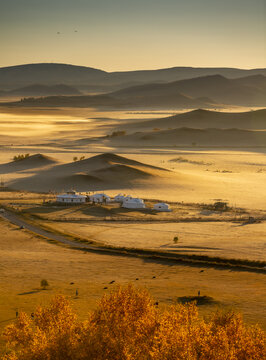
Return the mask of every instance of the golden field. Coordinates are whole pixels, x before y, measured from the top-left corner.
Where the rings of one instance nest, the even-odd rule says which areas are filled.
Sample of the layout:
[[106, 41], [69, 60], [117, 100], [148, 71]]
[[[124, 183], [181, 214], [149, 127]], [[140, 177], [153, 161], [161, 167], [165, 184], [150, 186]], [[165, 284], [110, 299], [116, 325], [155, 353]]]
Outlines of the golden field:
[[[106, 135], [112, 134], [113, 129], [122, 128], [121, 124], [140, 123], [144, 120], [173, 115], [171, 110], [166, 114], [126, 112], [100, 112], [93, 109], [28, 109], [18, 110], [3, 108], [0, 115], [1, 125], [0, 179], [8, 189], [0, 192], [0, 204], [11, 208], [41, 226], [47, 227], [52, 231], [94, 242], [103, 246], [124, 247], [238, 259], [265, 261], [265, 224], [266, 208], [265, 185], [266, 175], [265, 148], [252, 146], [238, 147], [168, 146], [136, 146], [114, 143]], [[234, 309], [242, 312], [247, 323], [257, 323], [265, 329], [265, 273], [243, 271], [207, 266], [176, 264], [138, 257], [104, 254], [75, 250], [49, 241], [0, 219], [1, 292], [0, 320], [1, 330], [14, 319], [16, 310], [32, 313], [37, 304], [46, 305], [53, 295], [60, 293], [70, 298], [80, 318], [84, 318], [88, 311], [95, 308], [97, 300], [116, 284], [133, 283], [148, 289], [161, 308], [177, 303], [179, 297], [198, 295], [198, 291], [214, 299], [213, 303], [199, 306], [200, 314], [206, 316], [215, 308]], [[116, 205], [60, 207], [42, 203], [55, 200], [55, 194], [72, 188], [84, 192], [105, 192], [112, 196], [120, 192], [147, 199], [147, 207], [152, 207], [156, 200], [168, 201], [174, 211], [170, 213], [157, 214], [149, 210], [140, 212], [123, 210]], [[212, 204], [218, 200], [227, 202], [230, 208], [228, 212], [205, 211], [204, 205]], [[28, 162], [20, 163], [12, 161], [13, 156], [26, 153], [39, 155]], [[47, 290], [40, 290], [41, 279], [46, 279], [50, 285]], [[252, 224], [245, 223], [249, 216], [260, 220]], [[73, 161], [74, 157], [86, 156], [84, 160]], [[178, 236], [178, 243], [173, 242], [174, 236]]]

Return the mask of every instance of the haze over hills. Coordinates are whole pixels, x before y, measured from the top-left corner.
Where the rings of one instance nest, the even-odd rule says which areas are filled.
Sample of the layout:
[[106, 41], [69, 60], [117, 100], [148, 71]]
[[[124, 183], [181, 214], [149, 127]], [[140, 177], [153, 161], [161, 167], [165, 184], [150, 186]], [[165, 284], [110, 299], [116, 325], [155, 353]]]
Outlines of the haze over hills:
[[53, 63], [38, 63], [34, 64], [29, 64], [14, 66], [0, 68], [0, 90], [8, 90], [26, 86], [38, 83], [45, 85], [65, 84], [77, 87], [87, 87], [92, 90], [97, 89], [103, 91], [108, 91], [112, 86], [116, 88], [122, 88], [130, 85], [159, 82], [168, 82], [197, 77], [219, 74], [228, 78], [237, 78], [252, 75], [266, 75], [266, 69], [253, 69], [249, 70], [232, 68], [204, 68], [178, 67], [154, 70], [129, 71], [117, 72], [108, 72], [90, 67]]
[[114, 92], [110, 95], [123, 99], [128, 99], [131, 101], [142, 99], [147, 100], [154, 97], [167, 98], [182, 95], [207, 102], [233, 105], [231, 104], [247, 106], [266, 106], [266, 76], [254, 76], [237, 79], [228, 79], [220, 75], [211, 75], [209, 76], [200, 77], [162, 84], [155, 83], [131, 87]]
[[265, 146], [266, 142], [266, 131], [256, 131], [233, 128], [227, 129], [208, 128], [202, 129], [184, 127], [168, 130], [137, 132], [133, 134], [112, 138], [108, 142], [114, 146], [132, 146], [141, 147], [149, 146], [155, 147], [188, 146], [197, 146], [218, 147], [241, 147], [246, 148], [250, 147]]
[[80, 95], [81, 93], [79, 90], [71, 86], [62, 84], [52, 85], [32, 84], [34, 85], [29, 85], [21, 88], [15, 89], [5, 92], [5, 96], [47, 96], [52, 95], [50, 96], [57, 95]]
[[224, 129], [228, 128], [253, 129], [262, 130], [266, 129], [266, 109], [244, 112], [235, 113], [229, 112], [220, 112], [201, 109], [190, 111], [172, 116], [155, 119], [140, 121], [119, 125], [115, 130], [119, 131], [119, 130], [128, 132], [143, 131], [157, 129], [164, 129], [184, 127], [200, 128], [219, 128]]
[[[141, 108], [144, 109], [177, 109], [210, 108], [232, 106], [266, 106], [266, 77], [261, 75], [235, 79], [228, 79], [220, 75], [209, 75], [207, 76], [165, 83], [153, 83], [129, 87], [109, 93], [99, 95], [65, 96], [59, 96], [30, 99], [25, 99], [18, 103], [14, 103], [15, 106], [48, 106], [81, 107], [115, 107], [127, 109]], [[57, 91], [75, 91], [75, 89], [62, 86]], [[50, 86], [49, 91], [55, 91], [57, 90]]]
[[103, 108], [107, 107], [114, 108], [125, 108], [130, 107], [129, 101], [122, 101], [113, 97], [112, 97], [107, 94], [102, 95], [83, 95], [67, 96], [63, 95], [59, 96], [54, 96], [30, 98], [25, 98], [18, 101], [8, 103], [4, 103], [0, 104], [1, 106], [10, 105], [15, 106], [38, 107], [81, 107], [92, 107]]

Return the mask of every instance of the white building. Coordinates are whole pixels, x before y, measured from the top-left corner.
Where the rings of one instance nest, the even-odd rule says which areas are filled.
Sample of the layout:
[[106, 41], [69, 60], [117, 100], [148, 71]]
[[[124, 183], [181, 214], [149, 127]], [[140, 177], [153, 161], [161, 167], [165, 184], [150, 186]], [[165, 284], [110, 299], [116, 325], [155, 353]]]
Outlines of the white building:
[[62, 203], [85, 203], [86, 199], [86, 196], [76, 193], [76, 191], [72, 190], [74, 191], [68, 191], [67, 193], [63, 194], [57, 195], [56, 201]]
[[89, 196], [90, 201], [96, 203], [107, 203], [111, 201], [110, 197], [107, 195], [103, 193], [97, 193], [99, 194], [94, 194]]
[[122, 204], [122, 207], [126, 208], [139, 209], [143, 209], [145, 208], [145, 204], [143, 200], [138, 198], [125, 198]]
[[154, 205], [153, 210], [164, 212], [170, 212], [172, 211], [169, 205], [165, 203], [158, 203]]
[[129, 195], [118, 194], [118, 196], [117, 194], [114, 198], [114, 202], [120, 203], [124, 203], [122, 202], [126, 199], [127, 199], [131, 198], [129, 199], [133, 198]]

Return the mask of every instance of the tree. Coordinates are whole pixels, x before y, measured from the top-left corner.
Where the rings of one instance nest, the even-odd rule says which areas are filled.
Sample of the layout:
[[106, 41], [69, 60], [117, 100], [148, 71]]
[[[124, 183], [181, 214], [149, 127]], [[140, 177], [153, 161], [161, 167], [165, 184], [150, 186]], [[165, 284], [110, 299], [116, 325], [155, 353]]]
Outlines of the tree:
[[45, 290], [49, 285], [47, 280], [43, 279], [44, 280], [41, 280], [40, 284], [43, 290]]
[[233, 312], [224, 313], [220, 312], [214, 313], [208, 321], [200, 318], [195, 303], [174, 306], [162, 311], [158, 308], [146, 290], [127, 285], [123, 287], [119, 287], [108, 295], [104, 295], [98, 305], [97, 309], [90, 314], [86, 321], [79, 321], [71, 308], [69, 301], [64, 296], [57, 296], [53, 299], [48, 307], [39, 307], [34, 313], [34, 319], [22, 312], [14, 323], [5, 327], [4, 336], [8, 346], [7, 353], [2, 360], [84, 360], [88, 359], [101, 360], [180, 360], [184, 359], [195, 360], [260, 360], [265, 358], [265, 333], [256, 326], [250, 327], [245, 325], [241, 316]]

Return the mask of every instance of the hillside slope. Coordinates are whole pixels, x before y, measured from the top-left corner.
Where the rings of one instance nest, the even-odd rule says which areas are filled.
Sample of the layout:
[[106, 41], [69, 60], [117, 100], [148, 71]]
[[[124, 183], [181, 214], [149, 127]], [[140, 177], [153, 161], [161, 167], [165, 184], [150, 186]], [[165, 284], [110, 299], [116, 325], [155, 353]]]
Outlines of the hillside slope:
[[161, 168], [139, 162], [114, 154], [109, 153], [105, 153], [83, 160], [64, 164], [56, 165], [47, 170], [40, 170], [35, 175], [13, 181], [10, 185], [13, 188], [18, 189], [40, 191], [47, 191], [51, 190], [60, 191], [64, 189], [74, 188], [80, 191], [100, 190], [109, 189], [119, 189], [130, 186], [133, 187], [146, 184], [148, 186], [161, 180], [171, 176], [171, 171]]
[[228, 128], [253, 129], [261, 130], [266, 129], [266, 109], [254, 111], [242, 112], [237, 113], [231, 112], [221, 112], [199, 109], [171, 116], [155, 119], [134, 122], [117, 126], [115, 130], [123, 130], [129, 133], [137, 131], [143, 131], [156, 129], [159, 130], [166, 130], [170, 128], [190, 127], [193, 128], [219, 128], [224, 129]]
[[249, 70], [233, 68], [205, 68], [177, 67], [153, 70], [130, 71], [116, 72], [107, 72], [97, 69], [89, 67], [55, 63], [34, 63], [0, 68], [0, 79], [1, 89], [6, 90], [38, 83], [49, 85], [54, 85], [60, 83], [76, 86], [91, 85], [96, 85], [104, 87], [108, 87], [112, 85], [119, 86], [120, 88], [125, 87], [131, 84], [138, 84], [160, 82], [167, 82], [204, 76], [219, 74], [229, 78], [235, 78], [259, 74], [266, 75], [266, 69], [253, 69]]

